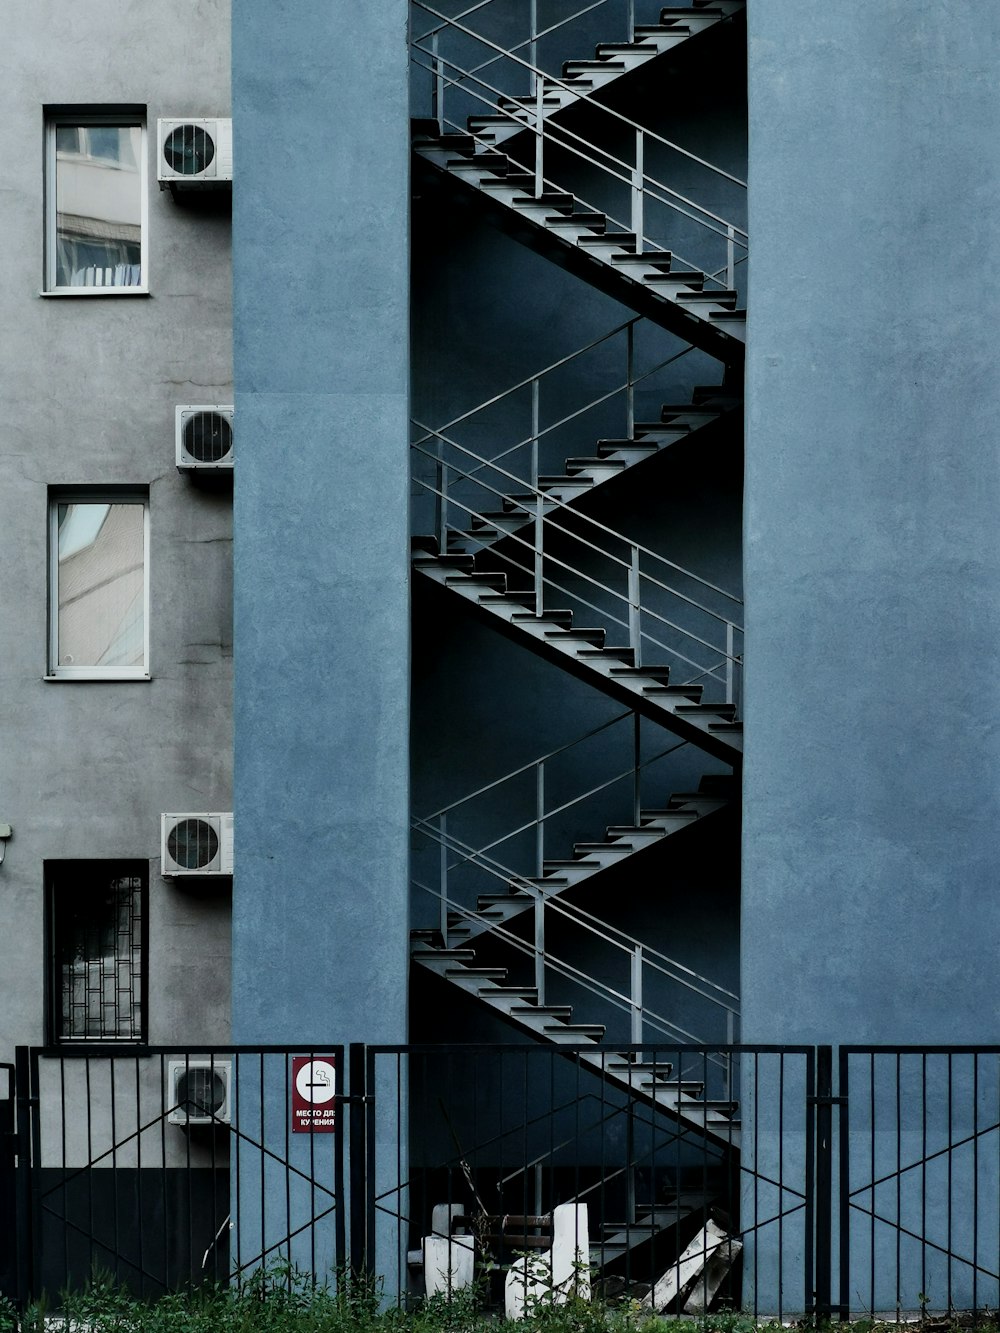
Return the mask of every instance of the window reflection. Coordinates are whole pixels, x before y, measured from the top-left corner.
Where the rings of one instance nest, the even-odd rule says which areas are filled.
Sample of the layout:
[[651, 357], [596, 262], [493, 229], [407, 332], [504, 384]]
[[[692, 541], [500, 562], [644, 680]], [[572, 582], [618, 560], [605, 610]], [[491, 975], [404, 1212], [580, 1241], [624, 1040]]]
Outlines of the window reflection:
[[56, 285], [60, 287], [141, 286], [141, 152], [142, 132], [139, 126], [59, 124], [55, 126], [56, 258]]
[[65, 503], [58, 506], [58, 583], [57, 666], [74, 667], [88, 666], [144, 668], [145, 631], [144, 506], [138, 503]]

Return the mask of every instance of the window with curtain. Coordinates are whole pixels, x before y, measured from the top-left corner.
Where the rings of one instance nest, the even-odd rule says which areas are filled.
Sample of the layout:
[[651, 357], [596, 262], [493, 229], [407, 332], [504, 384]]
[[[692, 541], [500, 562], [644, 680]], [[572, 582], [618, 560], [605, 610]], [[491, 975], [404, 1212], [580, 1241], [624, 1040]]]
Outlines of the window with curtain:
[[145, 291], [144, 218], [146, 204], [145, 127], [138, 117], [50, 115], [47, 122], [46, 290], [50, 292]]

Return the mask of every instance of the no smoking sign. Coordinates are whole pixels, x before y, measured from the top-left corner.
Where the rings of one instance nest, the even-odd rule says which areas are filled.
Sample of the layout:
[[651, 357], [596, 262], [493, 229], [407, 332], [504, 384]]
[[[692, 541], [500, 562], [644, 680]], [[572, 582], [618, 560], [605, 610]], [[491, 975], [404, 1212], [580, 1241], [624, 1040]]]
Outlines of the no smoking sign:
[[292, 1132], [302, 1133], [334, 1132], [336, 1128], [335, 1101], [337, 1090], [336, 1060], [334, 1056], [292, 1056]]

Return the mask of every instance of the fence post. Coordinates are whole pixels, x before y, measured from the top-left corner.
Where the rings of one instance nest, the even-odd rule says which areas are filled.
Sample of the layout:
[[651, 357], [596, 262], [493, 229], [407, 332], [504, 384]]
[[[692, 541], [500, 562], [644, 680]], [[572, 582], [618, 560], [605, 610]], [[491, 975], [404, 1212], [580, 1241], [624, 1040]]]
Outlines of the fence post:
[[727, 239], [727, 264], [726, 268], [727, 280], [727, 290], [735, 290], [735, 229], [732, 224], [728, 224], [726, 229]]
[[351, 1043], [349, 1048], [350, 1200], [350, 1239], [349, 1254], [351, 1271], [355, 1279], [363, 1282], [366, 1278], [372, 1257], [368, 1253], [368, 1201], [367, 1084], [366, 1046], [362, 1043]]
[[831, 1314], [832, 1230], [832, 1131], [833, 1121], [832, 1046], [817, 1046], [815, 1139], [816, 1145], [815, 1170], [815, 1292], [814, 1313], [818, 1324], [828, 1322]]
[[726, 697], [725, 702], [731, 704], [735, 702], [734, 678], [735, 674], [735, 643], [734, 626], [732, 622], [727, 622], [726, 627]]
[[31, 1176], [33, 1142], [30, 1067], [30, 1055], [28, 1047], [17, 1047], [15, 1053], [14, 1089], [16, 1100], [16, 1149], [17, 1153], [15, 1246], [17, 1270], [17, 1301], [22, 1310], [26, 1307], [34, 1293], [34, 1248], [36, 1237]]
[[840, 1284], [839, 1301], [839, 1316], [841, 1321], [850, 1321], [850, 1297], [851, 1207], [850, 1132], [849, 1053], [841, 1046], [839, 1052], [838, 1088], [839, 1112], [839, 1253], [838, 1260]]
[[635, 237], [635, 254], [642, 254], [644, 249], [643, 240], [644, 219], [643, 215], [644, 205], [644, 131], [637, 127], [635, 147], [635, 166], [632, 173], [632, 188], [631, 224]]

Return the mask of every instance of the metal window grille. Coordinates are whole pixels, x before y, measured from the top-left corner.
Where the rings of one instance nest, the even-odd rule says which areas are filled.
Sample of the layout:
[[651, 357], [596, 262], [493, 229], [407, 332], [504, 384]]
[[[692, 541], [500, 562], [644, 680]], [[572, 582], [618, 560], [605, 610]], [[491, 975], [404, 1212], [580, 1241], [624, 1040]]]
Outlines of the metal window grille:
[[144, 1030], [144, 970], [147, 870], [141, 866], [102, 862], [62, 862], [50, 879], [54, 1035], [58, 1041], [123, 1039], [142, 1040]]

